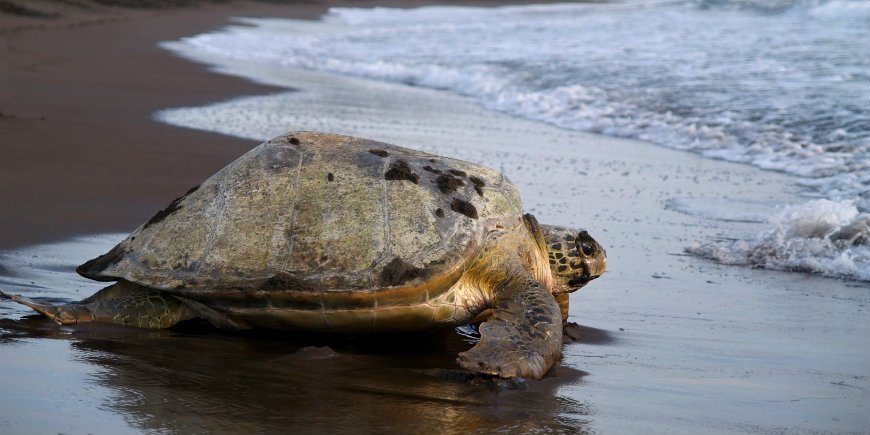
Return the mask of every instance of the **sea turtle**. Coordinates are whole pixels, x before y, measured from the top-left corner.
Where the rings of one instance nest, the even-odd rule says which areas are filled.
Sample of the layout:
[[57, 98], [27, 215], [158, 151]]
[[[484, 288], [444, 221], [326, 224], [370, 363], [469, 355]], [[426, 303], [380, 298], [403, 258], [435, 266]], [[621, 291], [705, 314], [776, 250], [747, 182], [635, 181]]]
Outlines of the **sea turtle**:
[[197, 316], [221, 328], [244, 329], [252, 328], [344, 332], [409, 331], [487, 321], [479, 327], [480, 342], [457, 358], [460, 365], [470, 370], [505, 377], [541, 378], [561, 354], [563, 323], [568, 311], [568, 294], [605, 272], [606, 253], [587, 232], [559, 226], [540, 225], [531, 214], [523, 215], [517, 189], [502, 173], [479, 165], [365, 139], [326, 133], [290, 132], [259, 145], [157, 213], [107, 253], [84, 263], [75, 270], [85, 278], [116, 282], [77, 304], [56, 305], [2, 294], [60, 323], [105, 322], [149, 328], [165, 328]]

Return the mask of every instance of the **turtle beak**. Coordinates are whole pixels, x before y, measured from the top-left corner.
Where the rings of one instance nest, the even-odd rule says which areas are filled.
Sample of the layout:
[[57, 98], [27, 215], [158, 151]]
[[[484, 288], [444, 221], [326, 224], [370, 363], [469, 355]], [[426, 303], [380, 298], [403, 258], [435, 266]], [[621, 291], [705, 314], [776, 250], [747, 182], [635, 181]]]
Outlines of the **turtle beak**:
[[607, 262], [606, 251], [596, 244], [598, 251], [593, 258], [587, 260], [582, 263], [582, 274], [571, 279], [567, 284], [572, 290], [570, 291], [575, 291], [601, 276], [605, 271]]
[[591, 263], [594, 263], [590, 267], [590, 273], [591, 277], [590, 280], [597, 278], [605, 272], [607, 263], [607, 257], [606, 252], [603, 247], [599, 246], [599, 253]]

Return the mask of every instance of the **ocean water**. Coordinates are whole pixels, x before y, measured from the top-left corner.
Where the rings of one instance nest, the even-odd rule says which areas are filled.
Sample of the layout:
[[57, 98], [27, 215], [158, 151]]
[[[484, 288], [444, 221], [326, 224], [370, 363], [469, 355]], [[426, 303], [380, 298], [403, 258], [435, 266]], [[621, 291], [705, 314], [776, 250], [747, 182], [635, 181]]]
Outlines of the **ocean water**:
[[[809, 202], [802, 205], [780, 204], [805, 219], [822, 219], [832, 207], [842, 210], [846, 220], [836, 225], [865, 235], [870, 207], [870, 2], [853, 0], [733, 1], [723, 0], [647, 1], [631, 0], [619, 2], [517, 6], [493, 8], [454, 7], [392, 8], [333, 8], [316, 24], [276, 19], [240, 19], [241, 25], [167, 44], [169, 49], [279, 70], [305, 69], [440, 90], [464, 96], [485, 108], [576, 130], [648, 141], [659, 145], [793, 175]], [[769, 234], [802, 219], [787, 221], [775, 212], [762, 216], [750, 209], [751, 220], [769, 221], [769, 227], [746, 245], [780, 244], [770, 249], [734, 249], [731, 240], [700, 240], [688, 247], [688, 251], [727, 263], [815, 272], [836, 277], [868, 280], [867, 237], [847, 237], [818, 249], [794, 254], [809, 261], [780, 261], [779, 251], [808, 246], [828, 233], [788, 231], [773, 239]], [[170, 110], [157, 115], [163, 121], [179, 124], [177, 113]], [[819, 256], [843, 261], [812, 262]], [[735, 216], [703, 216], [728, 220]], [[767, 252], [771, 261], [758, 261]], [[204, 127], [220, 131], [221, 124]], [[728, 259], [715, 253], [729, 251]]]
[[834, 202], [823, 198], [803, 204], [787, 207], [769, 220], [771, 226], [751, 240], [726, 240], [713, 243], [696, 243], [686, 249], [690, 252], [728, 264], [747, 265], [782, 270], [808, 271], [834, 277], [843, 277], [870, 281], [870, 214], [860, 213], [851, 201]]

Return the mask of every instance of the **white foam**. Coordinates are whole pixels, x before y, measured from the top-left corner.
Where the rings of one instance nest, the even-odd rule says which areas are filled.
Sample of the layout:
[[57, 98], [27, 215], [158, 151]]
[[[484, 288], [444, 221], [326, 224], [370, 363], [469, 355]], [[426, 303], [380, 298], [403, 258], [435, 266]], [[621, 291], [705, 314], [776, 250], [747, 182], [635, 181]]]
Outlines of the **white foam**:
[[866, 24], [870, 17], [870, 3], [865, 0], [836, 0], [816, 5], [810, 9], [809, 14], [819, 18], [832, 19], [848, 19], [858, 21], [862, 21]]
[[759, 233], [753, 241], [726, 241], [706, 243], [696, 243], [687, 249], [689, 252], [728, 264], [816, 273], [832, 277], [870, 281], [870, 214], [859, 212], [852, 201], [833, 201], [822, 199], [786, 208], [769, 221], [769, 228]]
[[446, 90], [468, 97], [484, 107], [577, 130], [638, 139], [804, 177], [810, 196], [855, 200], [861, 209], [870, 210], [870, 114], [866, 101], [870, 96], [870, 43], [870, 26], [860, 18], [868, 2], [789, 0], [775, 2], [698, 0], [686, 2], [635, 2], [517, 6], [495, 8], [429, 7], [413, 9], [375, 8], [332, 8], [320, 23], [270, 19], [246, 19], [245, 25], [185, 39], [171, 48], [184, 52], [196, 51], [218, 58], [272, 67], [301, 68]]

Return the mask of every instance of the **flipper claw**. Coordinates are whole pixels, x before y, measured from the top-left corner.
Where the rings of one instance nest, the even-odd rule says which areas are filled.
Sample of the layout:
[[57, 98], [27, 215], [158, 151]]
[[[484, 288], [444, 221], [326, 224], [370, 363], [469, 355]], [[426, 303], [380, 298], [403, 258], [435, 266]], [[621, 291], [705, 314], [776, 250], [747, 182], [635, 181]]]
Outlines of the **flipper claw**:
[[0, 291], [0, 297], [5, 298], [26, 306], [34, 310], [40, 314], [52, 320], [61, 325], [73, 324], [77, 323], [77, 317], [58, 306], [35, 301], [21, 296], [8, 294]]

